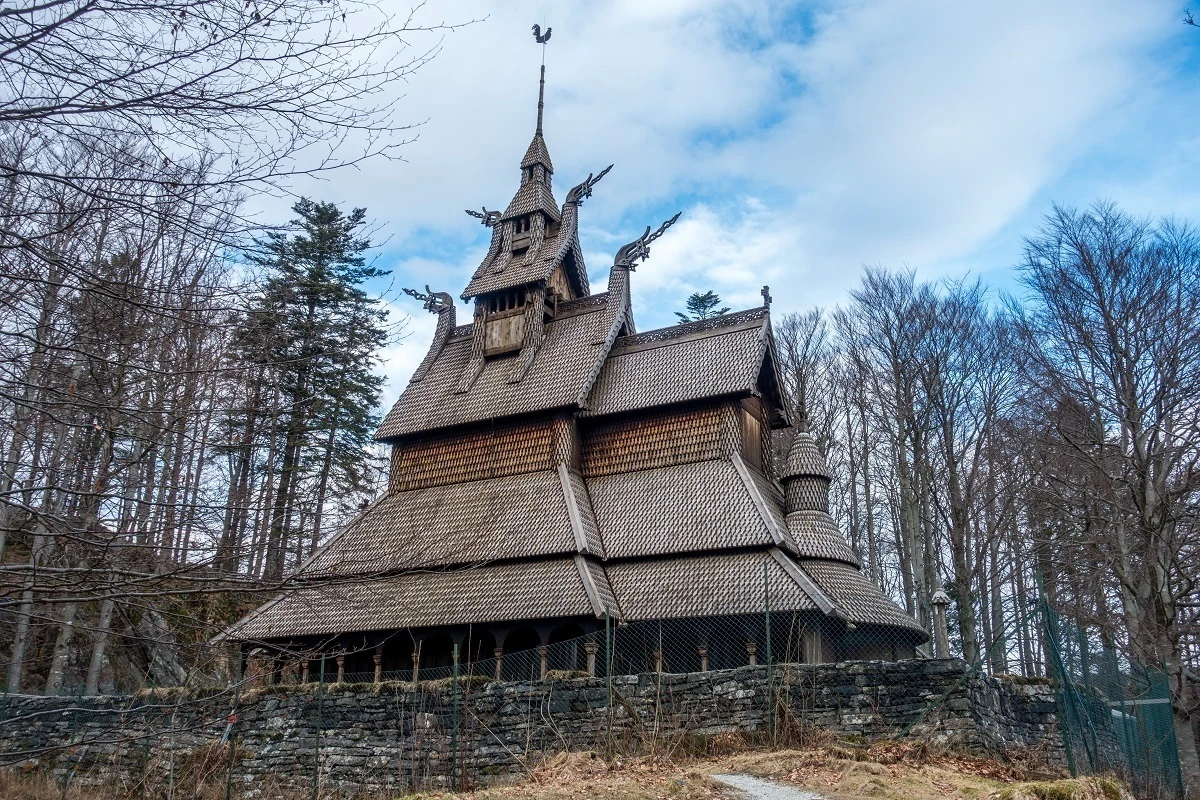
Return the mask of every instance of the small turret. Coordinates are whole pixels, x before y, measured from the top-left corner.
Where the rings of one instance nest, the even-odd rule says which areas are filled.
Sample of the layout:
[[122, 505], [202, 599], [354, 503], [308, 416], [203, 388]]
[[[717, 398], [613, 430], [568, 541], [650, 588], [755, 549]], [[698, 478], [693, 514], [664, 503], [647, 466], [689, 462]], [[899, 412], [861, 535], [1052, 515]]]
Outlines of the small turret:
[[859, 566], [859, 561], [829, 514], [829, 485], [832, 477], [814, 437], [808, 431], [800, 430], [795, 435], [786, 464], [780, 479], [785, 491], [788, 529], [802, 557], [838, 560]]
[[789, 514], [796, 511], [817, 511], [829, 513], [828, 491], [832, 476], [813, 436], [804, 430], [796, 432], [781, 479], [786, 491], [786, 510]]

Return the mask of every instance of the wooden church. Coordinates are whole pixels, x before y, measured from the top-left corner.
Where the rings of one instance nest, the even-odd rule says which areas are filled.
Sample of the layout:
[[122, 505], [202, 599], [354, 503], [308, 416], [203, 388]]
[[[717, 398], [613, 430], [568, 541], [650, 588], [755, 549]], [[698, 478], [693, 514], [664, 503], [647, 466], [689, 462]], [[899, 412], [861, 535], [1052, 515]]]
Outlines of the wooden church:
[[[652, 664], [623, 663], [625, 670], [691, 671], [753, 664], [764, 611], [787, 615], [799, 645], [789, 658], [806, 661], [909, 658], [928, 635], [861, 572], [859, 560], [828, 513], [829, 472], [812, 436], [796, 431], [786, 463], [772, 463], [771, 432], [790, 427], [779, 381], [766, 290], [762, 307], [639, 333], [629, 295], [632, 273], [673, 219], [618, 251], [602, 292], [592, 291], [579, 238], [579, 210], [607, 169], [570, 189], [560, 207], [552, 190], [553, 165], [542, 133], [544, 66], [535, 135], [520, 163], [520, 185], [505, 211], [470, 212], [492, 231], [489, 250], [460, 297], [474, 305], [471, 321], [460, 326], [449, 294], [412, 292], [438, 320], [430, 349], [376, 434], [392, 450], [389, 489], [301, 567], [297, 584], [229, 629], [223, 636], [246, 646], [343, 653], [338, 664], [348, 672], [415, 672], [447, 664], [456, 643], [464, 660], [493, 659], [497, 676], [507, 676], [503, 656], [541, 648], [544, 673], [547, 646], [605, 628], [660, 633]], [[585, 665], [595, 671], [594, 646]]]

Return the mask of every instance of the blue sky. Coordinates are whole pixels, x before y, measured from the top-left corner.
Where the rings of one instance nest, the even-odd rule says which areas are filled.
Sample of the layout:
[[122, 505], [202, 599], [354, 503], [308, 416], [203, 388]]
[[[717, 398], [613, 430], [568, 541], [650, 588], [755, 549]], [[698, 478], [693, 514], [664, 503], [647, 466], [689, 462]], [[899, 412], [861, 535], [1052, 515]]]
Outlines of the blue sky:
[[[1200, 30], [1181, 24], [1186, 5], [1155, 0], [974, 3], [907, 0], [830, 3], [750, 3], [733, 0], [633, 0], [611, 3], [435, 2], [420, 11], [419, 22], [484, 20], [446, 35], [439, 56], [397, 90], [402, 121], [421, 123], [403, 161], [380, 163], [295, 190], [318, 198], [366, 208], [378, 226], [379, 264], [394, 271], [396, 286], [424, 286], [459, 294], [486, 247], [487, 231], [462, 210], [505, 207], [519, 183], [517, 165], [533, 133], [540, 52], [528, 30], [534, 21], [549, 25], [545, 134], [555, 166], [555, 196], [611, 162], [615, 165], [582, 210], [581, 233], [593, 284], [603, 284], [614, 250], [650, 225], [682, 210], [683, 216], [634, 276], [635, 317], [641, 330], [670, 324], [689, 292], [713, 288], [734, 308], [758, 304], [761, 284], [770, 283], [778, 312], [843, 303], [866, 263], [913, 268], [924, 279], [973, 275], [1011, 291], [1023, 236], [1033, 232], [1053, 202], [1079, 206], [1108, 197], [1132, 212], [1200, 219]], [[412, 314], [408, 337], [386, 352], [389, 402], [426, 350], [434, 322], [413, 302], [392, 290], [394, 314]]]

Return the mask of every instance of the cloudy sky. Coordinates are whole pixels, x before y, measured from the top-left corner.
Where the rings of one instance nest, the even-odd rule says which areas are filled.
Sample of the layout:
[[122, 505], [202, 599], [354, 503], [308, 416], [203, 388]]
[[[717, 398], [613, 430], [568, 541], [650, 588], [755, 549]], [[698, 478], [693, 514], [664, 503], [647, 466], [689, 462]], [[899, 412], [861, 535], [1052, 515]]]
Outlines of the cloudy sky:
[[[487, 247], [487, 231], [462, 210], [505, 207], [518, 185], [518, 165], [534, 129], [540, 49], [529, 34], [532, 22], [550, 25], [545, 129], [558, 199], [589, 173], [616, 164], [582, 210], [581, 234], [593, 284], [603, 283], [616, 248], [679, 209], [684, 215], [634, 276], [635, 317], [641, 331], [669, 324], [689, 293], [712, 288], [734, 308], [756, 305], [761, 285], [770, 283], [778, 312], [841, 303], [867, 263], [915, 269], [922, 278], [973, 275], [1010, 290], [1022, 240], [1055, 202], [1080, 206], [1106, 197], [1135, 212], [1200, 219], [1200, 31], [1181, 24], [1186, 5], [1156, 0], [1009, 0], [989, 3], [907, 0], [748, 3], [737, 0], [632, 0], [610, 3], [432, 2], [417, 15], [420, 22], [483, 20], [444, 36], [440, 54], [404, 86], [397, 113], [420, 127], [402, 162], [379, 163], [297, 191], [367, 209], [378, 225], [379, 264], [394, 271], [395, 285], [425, 285], [458, 295]], [[387, 351], [388, 402], [426, 351], [434, 320], [393, 289], [388, 293], [396, 314], [412, 314], [409, 337]]]

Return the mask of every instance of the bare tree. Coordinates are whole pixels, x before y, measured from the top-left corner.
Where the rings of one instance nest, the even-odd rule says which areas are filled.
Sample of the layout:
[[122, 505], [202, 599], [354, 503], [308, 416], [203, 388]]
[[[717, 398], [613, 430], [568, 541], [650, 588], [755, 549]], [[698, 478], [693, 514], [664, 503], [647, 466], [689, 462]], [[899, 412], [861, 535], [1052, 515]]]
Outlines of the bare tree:
[[1197, 493], [1200, 487], [1200, 291], [1200, 238], [1191, 227], [1168, 220], [1153, 222], [1132, 218], [1106, 202], [1085, 211], [1057, 207], [1037, 235], [1027, 240], [1022, 279], [1030, 291], [1022, 328], [1049, 400], [1063, 398], [1076, 407], [1075, 424], [1057, 426], [1065, 451], [1091, 478], [1086, 486], [1063, 486], [1064, 491], [1083, 491], [1101, 506], [1095, 515], [1108, 521], [1090, 531], [1092, 547], [1116, 580], [1130, 652], [1143, 663], [1163, 664], [1172, 682], [1177, 736], [1185, 778], [1192, 794], [1200, 790], [1200, 768], [1191, 727], [1194, 699], [1181, 651], [1181, 607], [1196, 601], [1200, 571], [1195, 523]]

